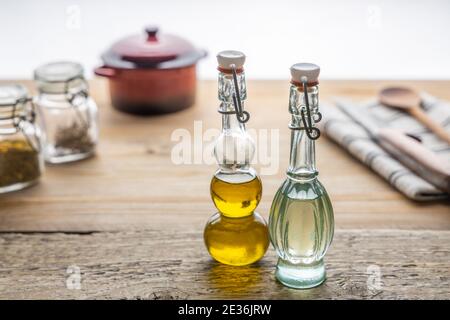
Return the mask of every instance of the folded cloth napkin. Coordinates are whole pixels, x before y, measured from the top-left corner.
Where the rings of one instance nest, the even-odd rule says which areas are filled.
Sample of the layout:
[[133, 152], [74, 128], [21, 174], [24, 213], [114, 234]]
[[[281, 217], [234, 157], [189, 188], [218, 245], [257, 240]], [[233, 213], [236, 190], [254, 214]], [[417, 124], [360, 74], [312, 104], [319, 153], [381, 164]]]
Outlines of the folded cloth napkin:
[[[321, 106], [323, 120], [317, 125], [329, 137], [362, 162], [371, 168], [409, 198], [420, 201], [425, 201], [449, 198], [448, 194], [438, 189], [417, 175], [388, 154], [369, 136], [368, 132], [335, 106], [326, 104]], [[450, 165], [450, 147], [446, 142], [442, 141], [411, 116], [402, 111], [383, 106], [374, 100], [358, 105], [358, 108], [380, 128], [385, 127], [399, 129], [405, 132], [419, 137], [424, 145], [438, 154], [443, 161]], [[422, 107], [427, 114], [446, 128], [450, 130], [450, 105], [424, 93], [422, 97]], [[336, 99], [337, 103], [353, 103], [343, 99]]]

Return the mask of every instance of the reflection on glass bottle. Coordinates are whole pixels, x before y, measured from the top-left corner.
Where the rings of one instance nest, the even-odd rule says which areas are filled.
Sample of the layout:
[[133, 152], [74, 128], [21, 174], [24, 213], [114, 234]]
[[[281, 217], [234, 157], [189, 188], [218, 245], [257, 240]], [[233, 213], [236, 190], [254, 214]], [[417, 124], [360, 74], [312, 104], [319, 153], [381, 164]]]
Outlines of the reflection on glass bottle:
[[325, 279], [325, 269], [323, 258], [332, 240], [334, 231], [334, 218], [332, 205], [326, 190], [317, 178], [318, 173], [315, 166], [315, 141], [321, 133], [313, 126], [321, 117], [318, 111], [318, 83], [319, 67], [312, 64], [296, 64], [291, 67], [292, 81], [290, 92], [289, 110], [292, 115], [291, 127], [291, 146], [290, 163], [287, 172], [287, 178], [275, 195], [272, 205], [269, 222], [270, 235], [271, 241], [279, 257], [276, 273], [277, 279], [286, 286], [297, 288], [310, 288], [321, 284]]
[[262, 271], [263, 266], [259, 263], [237, 267], [220, 263], [209, 263], [207, 272], [204, 274], [206, 277], [208, 289], [211, 293], [218, 292], [223, 296], [224, 295], [232, 299], [244, 299], [257, 296], [260, 294], [261, 288], [261, 282], [265, 281], [268, 275]]
[[214, 149], [214, 154], [219, 167], [211, 181], [210, 188], [212, 199], [219, 212], [212, 216], [206, 225], [204, 233], [205, 244], [212, 257], [222, 263], [232, 265], [247, 265], [257, 261], [263, 257], [269, 245], [269, 236], [265, 221], [258, 213], [254, 212], [261, 198], [262, 190], [262, 184], [255, 170], [249, 166], [255, 151], [254, 142], [245, 130], [245, 123], [249, 117], [248, 113], [243, 110], [243, 102], [246, 98], [245, 76], [243, 70], [245, 55], [236, 51], [224, 51], [218, 54], [219, 70], [219, 96], [220, 104], [219, 111], [222, 115], [222, 131], [216, 142]]

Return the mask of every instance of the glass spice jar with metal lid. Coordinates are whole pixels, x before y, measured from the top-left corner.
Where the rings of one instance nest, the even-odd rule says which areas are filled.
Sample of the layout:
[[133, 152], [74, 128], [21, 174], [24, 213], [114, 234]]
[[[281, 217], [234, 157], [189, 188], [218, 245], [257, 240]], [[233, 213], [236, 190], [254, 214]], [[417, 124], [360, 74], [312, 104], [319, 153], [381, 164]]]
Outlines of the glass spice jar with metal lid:
[[19, 190], [35, 184], [39, 180], [44, 168], [43, 163], [41, 133], [40, 127], [36, 123], [36, 114], [31, 99], [28, 95], [27, 90], [22, 85], [0, 85], [0, 193], [4, 193]]
[[98, 128], [97, 105], [89, 95], [88, 86], [83, 74], [84, 70], [80, 64], [72, 62], [55, 62], [40, 66], [35, 71], [34, 76], [39, 92], [35, 101], [42, 119], [42, 125], [45, 130], [45, 143], [44, 152], [45, 160], [50, 163], [63, 163], [75, 161], [87, 158], [93, 155], [98, 141]]

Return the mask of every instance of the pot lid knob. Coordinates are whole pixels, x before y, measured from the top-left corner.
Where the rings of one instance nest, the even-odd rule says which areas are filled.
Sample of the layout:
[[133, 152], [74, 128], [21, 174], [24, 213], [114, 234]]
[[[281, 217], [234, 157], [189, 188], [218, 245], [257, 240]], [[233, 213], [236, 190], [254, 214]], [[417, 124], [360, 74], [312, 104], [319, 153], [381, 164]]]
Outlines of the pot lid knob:
[[204, 56], [204, 52], [196, 49], [190, 42], [178, 36], [164, 33], [155, 25], [150, 24], [143, 28], [143, 32], [123, 38], [113, 44], [107, 52], [102, 55], [105, 66], [116, 68], [130, 69], [145, 68], [167, 69], [178, 68], [195, 64], [198, 60]]
[[318, 65], [311, 63], [298, 63], [291, 66], [290, 70], [293, 82], [302, 83], [302, 78], [306, 76], [308, 84], [316, 84], [318, 83], [318, 79], [320, 72], [320, 68]]
[[156, 40], [156, 36], [158, 32], [159, 29], [158, 28], [156, 25], [148, 25], [145, 29], [145, 33], [146, 31], [148, 38], [146, 38], [150, 41], [154, 41]]
[[241, 69], [243, 66], [245, 62], [246, 57], [245, 54], [239, 51], [229, 50], [225, 50], [227, 51], [222, 51], [217, 54], [217, 60], [220, 68], [225, 69], [231, 69], [230, 65], [234, 64], [236, 69]]

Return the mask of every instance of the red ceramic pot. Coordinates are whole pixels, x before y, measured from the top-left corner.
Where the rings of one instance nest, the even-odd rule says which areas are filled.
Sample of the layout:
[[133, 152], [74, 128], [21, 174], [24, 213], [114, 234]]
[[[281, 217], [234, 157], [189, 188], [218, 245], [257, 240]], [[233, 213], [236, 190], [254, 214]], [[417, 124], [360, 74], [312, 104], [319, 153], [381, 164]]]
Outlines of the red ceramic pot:
[[207, 55], [205, 51], [196, 49], [187, 41], [179, 37], [168, 34], [159, 34], [157, 27], [146, 27], [146, 34], [127, 37], [115, 43], [107, 52], [102, 55], [103, 66], [95, 69], [95, 74], [108, 78], [111, 100], [114, 107], [124, 112], [143, 115], [167, 113], [184, 109], [192, 105], [195, 101], [196, 87], [196, 62]]

